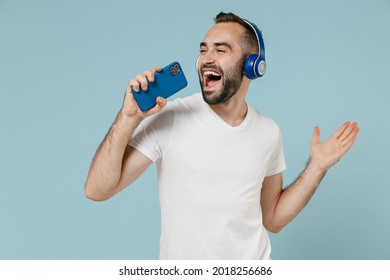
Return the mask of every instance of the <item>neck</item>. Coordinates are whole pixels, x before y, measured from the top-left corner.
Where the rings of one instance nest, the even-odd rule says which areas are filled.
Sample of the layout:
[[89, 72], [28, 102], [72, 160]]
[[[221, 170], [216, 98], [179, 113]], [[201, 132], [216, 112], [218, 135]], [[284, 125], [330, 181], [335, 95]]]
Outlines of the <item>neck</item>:
[[232, 98], [226, 102], [222, 104], [216, 105], [209, 105], [212, 110], [225, 122], [231, 126], [235, 127], [240, 125], [244, 120], [246, 117], [248, 109], [248, 107], [245, 101], [243, 102], [238, 102]]
[[249, 84], [243, 83], [243, 85], [235, 95], [225, 102], [221, 104], [213, 105], [209, 105], [212, 110], [224, 121], [231, 126], [235, 127], [240, 125], [245, 119], [248, 111], [248, 107], [245, 101], [245, 98], [248, 87]]

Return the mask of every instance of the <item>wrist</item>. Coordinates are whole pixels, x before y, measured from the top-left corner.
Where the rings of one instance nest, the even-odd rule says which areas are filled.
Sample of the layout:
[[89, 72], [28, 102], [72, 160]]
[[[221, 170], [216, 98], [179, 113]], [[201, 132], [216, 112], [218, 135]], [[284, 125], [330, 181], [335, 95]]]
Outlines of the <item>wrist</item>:
[[134, 115], [129, 115], [123, 111], [123, 109], [122, 108], [119, 112], [117, 117], [115, 121], [118, 125], [123, 126], [129, 128], [135, 129], [139, 124], [142, 120], [143, 118], [142, 116]]
[[310, 158], [309, 162], [306, 169], [308, 170], [315, 175], [320, 176], [324, 176], [327, 171], [327, 169], [322, 167], [318, 162], [317, 160]]

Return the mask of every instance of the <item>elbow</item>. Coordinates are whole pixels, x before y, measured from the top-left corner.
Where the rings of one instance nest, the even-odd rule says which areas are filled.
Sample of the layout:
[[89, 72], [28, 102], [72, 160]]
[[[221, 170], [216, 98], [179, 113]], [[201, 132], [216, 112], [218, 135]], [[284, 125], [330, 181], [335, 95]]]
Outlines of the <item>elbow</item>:
[[278, 224], [267, 222], [269, 223], [264, 222], [264, 226], [267, 230], [268, 231], [272, 233], [277, 234], [284, 228], [284, 225], [276, 225]]
[[269, 226], [265, 228], [270, 232], [274, 234], [278, 234], [283, 228], [284, 227], [275, 227], [277, 226], [269, 227]]
[[106, 200], [106, 198], [102, 197], [90, 192], [86, 191], [85, 192], [86, 197], [90, 200], [95, 201], [97, 202]]
[[100, 190], [99, 192], [97, 187], [92, 185], [87, 182], [85, 185], [84, 190], [85, 196], [90, 200], [99, 202], [100, 201], [104, 201], [110, 198], [112, 196], [102, 193]]

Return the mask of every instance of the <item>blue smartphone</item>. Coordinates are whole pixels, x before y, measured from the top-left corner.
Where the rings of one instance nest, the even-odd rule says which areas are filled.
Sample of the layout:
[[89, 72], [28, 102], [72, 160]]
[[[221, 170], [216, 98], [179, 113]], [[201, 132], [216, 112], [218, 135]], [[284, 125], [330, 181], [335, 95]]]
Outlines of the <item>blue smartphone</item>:
[[185, 76], [183, 71], [179, 63], [175, 61], [164, 67], [161, 72], [156, 72], [154, 82], [148, 82], [148, 89], [144, 92], [141, 88], [139, 92], [135, 92], [132, 88], [133, 95], [141, 111], [146, 111], [156, 105], [156, 99], [159, 95], [164, 98], [167, 98], [177, 92], [186, 87], [188, 83]]

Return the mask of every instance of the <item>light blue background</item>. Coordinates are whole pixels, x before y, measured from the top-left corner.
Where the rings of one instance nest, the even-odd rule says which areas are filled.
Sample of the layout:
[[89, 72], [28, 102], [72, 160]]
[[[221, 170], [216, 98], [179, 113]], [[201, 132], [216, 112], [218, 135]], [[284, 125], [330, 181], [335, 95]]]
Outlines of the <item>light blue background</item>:
[[288, 168], [285, 173], [285, 184], [291, 183], [304, 167], [308, 157], [309, 147], [314, 126], [321, 126], [322, 139], [329, 136], [346, 120], [357, 121], [362, 128], [355, 146], [327, 175], [316, 194], [301, 214], [278, 235], [271, 234], [274, 259], [390, 259], [389, 121], [390, 1], [254, 1], [9, 1], [0, 1], [0, 107], [1, 134], [0, 141], [0, 259], [158, 259], [159, 233], [159, 208], [155, 167], [151, 168], [133, 185], [109, 201], [98, 203], [87, 200], [84, 195], [83, 186], [93, 154], [119, 110], [127, 82], [137, 73], [158, 65], [163, 66], [174, 60], [180, 61], [190, 84], [179, 96], [186, 96], [199, 90], [194, 64], [205, 32], [213, 25], [213, 18], [220, 11], [231, 11], [254, 22], [262, 29], [265, 41], [268, 70], [264, 77], [252, 83], [247, 101], [258, 110], [276, 120], [282, 129]]

